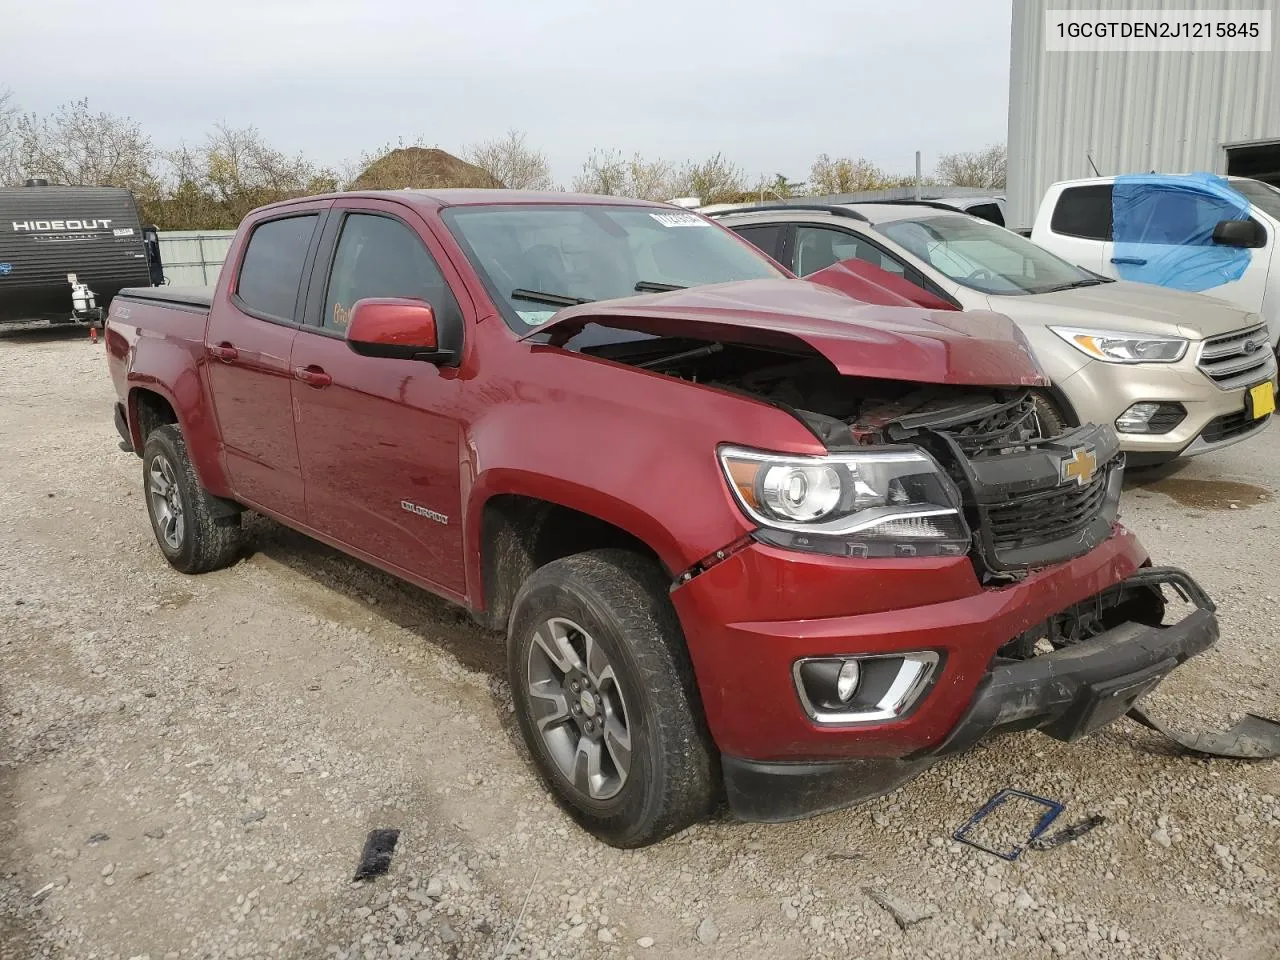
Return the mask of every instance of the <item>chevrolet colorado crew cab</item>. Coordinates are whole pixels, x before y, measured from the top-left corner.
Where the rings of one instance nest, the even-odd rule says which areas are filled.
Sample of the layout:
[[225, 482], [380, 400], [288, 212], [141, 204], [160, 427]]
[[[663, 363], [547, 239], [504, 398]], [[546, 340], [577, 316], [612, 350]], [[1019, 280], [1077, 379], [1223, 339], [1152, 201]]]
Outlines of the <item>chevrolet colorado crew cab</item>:
[[[832, 288], [797, 279], [732, 232], [687, 210], [617, 198], [497, 191], [392, 191], [307, 198], [258, 209], [243, 221], [214, 291], [128, 290], [113, 301], [105, 332], [120, 432], [141, 457], [145, 500], [160, 551], [177, 570], [197, 574], [236, 560], [243, 509], [264, 514], [469, 609], [478, 623], [505, 633], [514, 706], [528, 751], [551, 793], [584, 828], [617, 847], [653, 843], [726, 805], [739, 817], [773, 822], [836, 808], [888, 792], [933, 762], [997, 731], [1034, 728], [1068, 741], [1110, 722], [1218, 635], [1212, 603], [1181, 570], [1153, 567], [1134, 535], [1116, 522], [1124, 458], [1110, 425], [1047, 430], [1027, 391], [1044, 382], [1026, 343], [1003, 316], [861, 302]], [[1188, 614], [1166, 625], [1165, 587], [1193, 601]]]

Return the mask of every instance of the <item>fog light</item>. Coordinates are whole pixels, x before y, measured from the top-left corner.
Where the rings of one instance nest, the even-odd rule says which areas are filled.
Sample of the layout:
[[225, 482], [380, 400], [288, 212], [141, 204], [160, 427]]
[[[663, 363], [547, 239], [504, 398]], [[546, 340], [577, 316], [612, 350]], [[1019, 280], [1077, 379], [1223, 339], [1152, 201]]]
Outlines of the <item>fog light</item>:
[[1115, 420], [1116, 430], [1121, 433], [1158, 435], [1170, 432], [1186, 417], [1185, 407], [1177, 403], [1140, 402], [1132, 405]]
[[836, 689], [837, 699], [843, 703], [847, 703], [852, 697], [858, 685], [860, 677], [860, 668], [856, 660], [846, 660], [841, 666], [837, 676]]
[[818, 723], [833, 724], [878, 722], [895, 719], [908, 711], [926, 690], [939, 662], [939, 655], [932, 650], [900, 654], [806, 658], [796, 662], [793, 669], [794, 680], [801, 703], [809, 717]]

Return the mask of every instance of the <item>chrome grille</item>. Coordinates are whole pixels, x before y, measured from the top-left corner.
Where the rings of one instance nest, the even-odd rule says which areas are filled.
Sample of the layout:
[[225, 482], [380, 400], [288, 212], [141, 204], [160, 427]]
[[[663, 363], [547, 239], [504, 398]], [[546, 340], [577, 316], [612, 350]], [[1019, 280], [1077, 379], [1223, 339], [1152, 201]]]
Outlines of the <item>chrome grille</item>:
[[1202, 343], [1197, 367], [1223, 390], [1231, 390], [1252, 385], [1274, 377], [1276, 370], [1275, 358], [1270, 348], [1268, 333], [1264, 325], [1253, 327], [1209, 338]]

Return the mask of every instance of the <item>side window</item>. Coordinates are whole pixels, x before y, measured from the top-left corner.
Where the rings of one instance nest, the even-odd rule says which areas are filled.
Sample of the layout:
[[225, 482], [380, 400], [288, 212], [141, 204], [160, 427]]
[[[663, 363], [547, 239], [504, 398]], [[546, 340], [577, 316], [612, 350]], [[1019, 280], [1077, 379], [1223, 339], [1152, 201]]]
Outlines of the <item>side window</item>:
[[1112, 238], [1112, 184], [1102, 184], [1065, 188], [1060, 195], [1051, 218], [1050, 229], [1056, 234], [1109, 242]]
[[1000, 226], [1004, 226], [1005, 222], [1002, 214], [999, 205], [995, 203], [985, 203], [972, 206], [966, 209], [966, 213], [983, 219]]
[[1237, 218], [1239, 210], [1231, 203], [1208, 194], [1198, 193], [1183, 189], [1160, 189], [1152, 188], [1141, 197], [1142, 203], [1134, 205], [1134, 217], [1138, 235], [1123, 238], [1134, 242], [1164, 245], [1211, 245], [1213, 228], [1220, 220]]
[[330, 275], [322, 324], [325, 329], [344, 333], [349, 321], [351, 309], [358, 300], [370, 297], [399, 297], [426, 300], [440, 316], [457, 315], [457, 304], [440, 270], [419, 237], [400, 221], [384, 216], [357, 213], [349, 215], [343, 224]]
[[236, 293], [243, 306], [254, 312], [289, 322], [293, 320], [305, 260], [318, 216], [313, 214], [263, 222], [254, 228], [241, 264]]
[[806, 276], [843, 260], [856, 259], [862, 260], [889, 272], [904, 275], [905, 268], [902, 263], [884, 253], [875, 245], [853, 234], [829, 228], [799, 224], [796, 229], [796, 275]]
[[786, 225], [781, 223], [764, 224], [734, 227], [730, 228], [736, 233], [765, 253], [776, 260], [780, 260], [780, 248]]

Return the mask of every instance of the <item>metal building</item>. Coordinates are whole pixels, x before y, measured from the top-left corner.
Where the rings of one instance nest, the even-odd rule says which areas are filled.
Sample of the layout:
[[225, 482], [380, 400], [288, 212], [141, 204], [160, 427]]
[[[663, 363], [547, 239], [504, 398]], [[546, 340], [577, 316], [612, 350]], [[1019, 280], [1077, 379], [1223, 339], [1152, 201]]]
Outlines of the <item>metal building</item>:
[[1179, 173], [1200, 171], [1256, 177], [1280, 185], [1280, 39], [1274, 36], [1270, 52], [1046, 52], [1045, 13], [1051, 9], [1132, 11], [1136, 8], [1207, 10], [1273, 10], [1273, 32], [1280, 32], [1277, 0], [1182, 0], [1143, 0], [1013, 0], [1008, 145], [1007, 206], [1010, 227], [1030, 226], [1047, 187], [1054, 182], [1073, 178], [1141, 172]]

